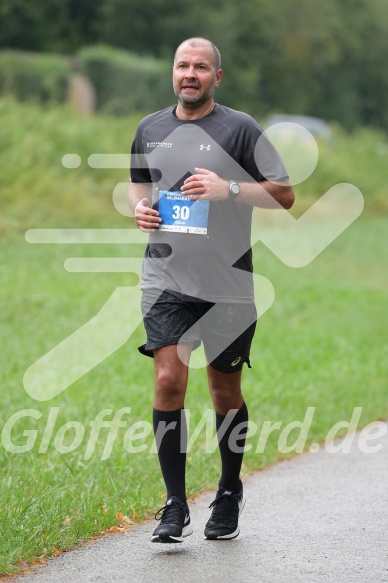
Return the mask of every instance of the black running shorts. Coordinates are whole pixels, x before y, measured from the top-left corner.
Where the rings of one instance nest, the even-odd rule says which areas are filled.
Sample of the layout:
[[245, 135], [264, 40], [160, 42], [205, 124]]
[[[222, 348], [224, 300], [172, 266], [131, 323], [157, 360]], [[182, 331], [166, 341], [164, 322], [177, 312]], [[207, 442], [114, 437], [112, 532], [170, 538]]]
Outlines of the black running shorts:
[[[155, 289], [144, 289], [141, 304], [144, 324], [147, 336], [147, 343], [139, 348], [140, 353], [153, 357], [153, 350], [168, 345], [176, 345], [179, 341], [193, 343], [193, 350], [203, 342], [207, 360], [216, 370], [226, 373], [232, 373], [242, 369], [244, 362], [251, 368], [249, 358], [251, 345], [256, 326], [257, 312], [254, 304], [228, 303], [214, 303], [184, 296], [176, 292], [162, 291]], [[200, 319], [209, 312], [204, 320]]]

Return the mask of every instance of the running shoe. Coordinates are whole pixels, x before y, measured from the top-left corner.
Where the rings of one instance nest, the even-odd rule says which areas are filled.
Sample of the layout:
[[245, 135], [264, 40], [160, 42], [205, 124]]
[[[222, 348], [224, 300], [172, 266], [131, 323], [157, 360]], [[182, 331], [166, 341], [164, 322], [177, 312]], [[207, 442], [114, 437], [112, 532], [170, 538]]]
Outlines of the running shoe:
[[188, 506], [186, 502], [181, 502], [177, 497], [173, 496], [167, 500], [167, 502], [165, 506], [158, 511], [155, 515], [155, 519], [160, 521], [160, 523], [153, 533], [151, 538], [151, 542], [170, 543], [181, 543], [185, 538], [193, 533], [193, 529], [190, 523], [190, 516]]
[[212, 508], [212, 514], [205, 527], [204, 538], [209, 540], [228, 539], [233, 539], [237, 537], [240, 532], [238, 524], [239, 517], [244, 507], [246, 499], [244, 498], [242, 489], [238, 494], [220, 487], [217, 493], [216, 497], [209, 507]]

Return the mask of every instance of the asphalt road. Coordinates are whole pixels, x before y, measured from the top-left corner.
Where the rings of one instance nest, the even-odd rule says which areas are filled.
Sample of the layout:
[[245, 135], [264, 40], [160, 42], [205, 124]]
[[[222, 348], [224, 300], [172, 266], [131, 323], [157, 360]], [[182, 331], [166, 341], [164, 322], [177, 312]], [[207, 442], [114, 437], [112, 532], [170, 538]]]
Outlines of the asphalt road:
[[62, 555], [20, 577], [12, 580], [22, 583], [56, 583], [81, 582], [192, 583], [209, 581], [213, 583], [354, 583], [373, 583], [388, 582], [388, 430], [384, 436], [375, 439], [372, 445], [381, 444], [380, 452], [363, 453], [358, 445], [359, 434], [353, 435], [353, 445], [349, 453], [329, 453], [322, 447], [318, 452], [305, 454], [279, 464], [244, 480], [247, 503], [240, 520], [241, 535], [233, 541], [204, 541], [203, 528], [209, 514], [208, 506], [213, 498], [213, 494], [207, 494], [197, 499], [190, 507], [194, 532], [183, 544], [171, 545], [154, 544], [150, 542], [150, 535], [155, 525], [152, 520], [137, 526], [124, 534], [105, 537], [95, 542], [87, 543], [83, 548]]

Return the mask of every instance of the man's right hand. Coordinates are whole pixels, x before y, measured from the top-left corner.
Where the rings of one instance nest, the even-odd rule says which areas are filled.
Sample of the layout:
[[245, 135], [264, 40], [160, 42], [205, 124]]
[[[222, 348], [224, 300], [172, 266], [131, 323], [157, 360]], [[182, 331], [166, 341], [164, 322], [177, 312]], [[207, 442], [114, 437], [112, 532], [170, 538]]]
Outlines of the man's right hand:
[[137, 202], [134, 208], [134, 214], [135, 220], [137, 225], [140, 230], [147, 233], [154, 232], [159, 229], [159, 225], [162, 220], [159, 215], [159, 212], [150, 206], [150, 202], [146, 197]]

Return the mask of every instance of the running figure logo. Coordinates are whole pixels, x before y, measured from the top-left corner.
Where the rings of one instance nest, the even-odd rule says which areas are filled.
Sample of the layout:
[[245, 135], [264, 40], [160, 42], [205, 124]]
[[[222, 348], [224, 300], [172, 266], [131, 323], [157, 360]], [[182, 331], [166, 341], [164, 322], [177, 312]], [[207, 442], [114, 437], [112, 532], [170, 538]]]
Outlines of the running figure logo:
[[[32, 364], [26, 371], [24, 377], [24, 387], [29, 396], [39, 401], [47, 401], [58, 395], [125, 344], [142, 320], [140, 305], [141, 293], [139, 279], [143, 258], [68, 258], [63, 265], [68, 272], [123, 272], [135, 274], [137, 283], [132, 286], [117, 287], [107, 301], [93, 318], [81, 326], [68, 337]], [[260, 241], [288, 267], [301, 268], [308, 265], [346, 229], [356, 220], [363, 210], [363, 195], [353, 184], [343, 183], [335, 185], [324, 194], [297, 220], [284, 208], [273, 210], [255, 208], [257, 228], [253, 230], [251, 246]], [[33, 229], [26, 232], [26, 240], [33, 244], [69, 244], [74, 243], [97, 244], [145, 244], [149, 237], [137, 229]], [[308, 150], [295, 157], [297, 146], [293, 145], [293, 160], [297, 162], [294, 170], [288, 167], [291, 184], [296, 185], [309, 177], [314, 170], [318, 159], [318, 148], [314, 138], [306, 129], [296, 124], [284, 123], [271, 126], [259, 139], [255, 149], [255, 160], [262, 159], [265, 153], [268, 136], [281, 126], [288, 132], [303, 137], [303, 144]], [[216, 152], [221, 165], [228, 168], [228, 174], [241, 175], [242, 169], [203, 129], [193, 124], [185, 124], [183, 136], [180, 127], [165, 139], [168, 144], [186, 140], [189, 131], [193, 143], [200, 144], [200, 150]], [[253, 273], [257, 319], [270, 308], [275, 298], [274, 288], [267, 278]], [[96, 168], [129, 168], [129, 155], [116, 154], [108, 155], [93, 154], [88, 159], [89, 166]], [[118, 211], [127, 216], [133, 216], [126, 201], [127, 184], [116, 185], [113, 194], [113, 203]], [[192, 171], [189, 160], [183, 173], [180, 167], [170, 169], [172, 186], [186, 173]], [[80, 158], [74, 154], [66, 154], [61, 161], [66, 168], [77, 168], [80, 164]], [[198, 369], [206, 364], [193, 358], [188, 365]], [[236, 366], [242, 357], [233, 360], [232, 366]], [[236, 329], [236, 338], [245, 330]], [[218, 354], [225, 348], [218, 346]]]

